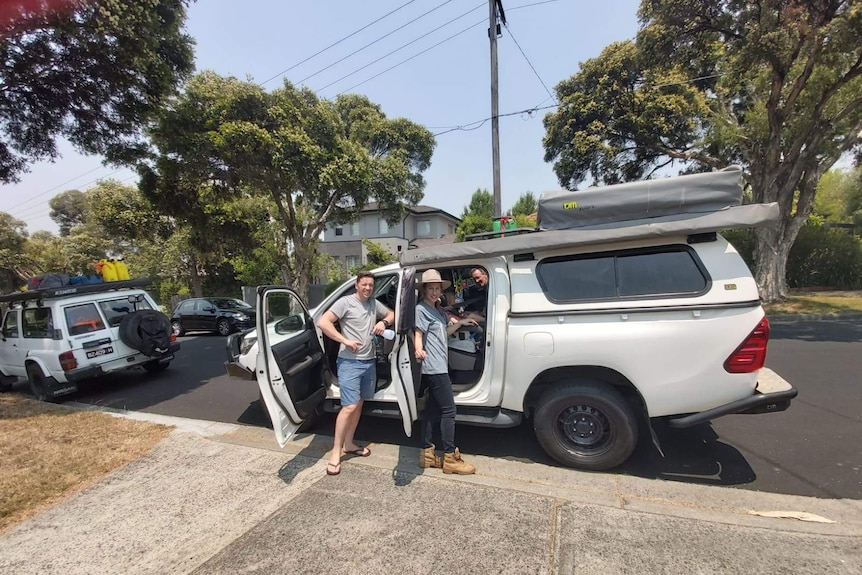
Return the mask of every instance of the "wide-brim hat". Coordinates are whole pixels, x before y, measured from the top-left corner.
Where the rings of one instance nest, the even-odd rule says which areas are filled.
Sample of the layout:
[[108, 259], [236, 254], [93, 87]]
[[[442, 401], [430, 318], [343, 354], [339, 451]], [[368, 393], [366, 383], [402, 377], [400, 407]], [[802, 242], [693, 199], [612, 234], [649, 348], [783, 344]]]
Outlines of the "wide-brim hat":
[[434, 269], [430, 269], [422, 272], [421, 277], [416, 281], [419, 286], [430, 283], [441, 283], [443, 291], [452, 285], [451, 282], [443, 279], [438, 271]]

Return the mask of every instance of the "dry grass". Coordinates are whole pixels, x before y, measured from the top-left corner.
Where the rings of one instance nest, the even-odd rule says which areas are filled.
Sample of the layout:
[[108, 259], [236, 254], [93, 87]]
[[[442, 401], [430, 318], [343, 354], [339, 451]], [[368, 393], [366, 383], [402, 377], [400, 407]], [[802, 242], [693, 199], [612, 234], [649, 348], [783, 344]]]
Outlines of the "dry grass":
[[769, 315], [785, 314], [862, 312], [862, 291], [832, 291], [830, 292], [820, 292], [798, 293], [791, 294], [785, 302], [764, 305]]
[[170, 427], [115, 417], [103, 413], [79, 411], [57, 405], [35, 401], [15, 394], [0, 394], [0, 499], [0, 533], [64, 498], [91, 485], [111, 471], [129, 463], [149, 451], [171, 431]]

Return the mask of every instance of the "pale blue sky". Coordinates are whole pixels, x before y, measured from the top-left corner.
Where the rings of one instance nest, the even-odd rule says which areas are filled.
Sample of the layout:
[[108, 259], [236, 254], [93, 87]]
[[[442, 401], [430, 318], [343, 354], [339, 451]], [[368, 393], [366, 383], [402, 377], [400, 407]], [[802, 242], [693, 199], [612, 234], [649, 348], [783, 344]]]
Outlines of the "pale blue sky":
[[[490, 115], [490, 69], [487, 33], [487, 3], [480, 0], [417, 0], [343, 42], [289, 71], [286, 76], [295, 83], [303, 83], [328, 98], [346, 90], [364, 94], [381, 105], [388, 117], [406, 117], [438, 133], [455, 126], [473, 127]], [[407, 0], [346, 1], [342, 0], [199, 0], [190, 7], [186, 30], [196, 41], [196, 68], [263, 82], [405, 3]], [[501, 115], [553, 103], [512, 40], [513, 35], [549, 89], [577, 71], [580, 62], [598, 55], [607, 44], [635, 36], [637, 0], [607, 0], [603, 2], [563, 0], [517, 9], [543, 0], [502, 0], [511, 32], [504, 28], [499, 43], [499, 98]], [[88, 189], [100, 178], [113, 177], [134, 186], [136, 179], [132, 171], [101, 166], [99, 157], [78, 155], [65, 142], [61, 147], [64, 157], [53, 163], [39, 163], [17, 184], [0, 186], [0, 209], [27, 223], [29, 232], [58, 229], [49, 216], [48, 200], [67, 189]], [[459, 217], [475, 188], [492, 188], [491, 134], [490, 121], [471, 131], [456, 130], [438, 136], [431, 167], [425, 174], [428, 183], [422, 204], [437, 206]], [[543, 161], [544, 110], [531, 115], [523, 114], [500, 118], [502, 205], [507, 210], [524, 191], [542, 192], [560, 188], [550, 165]], [[436, 10], [304, 82], [305, 78], [438, 6]], [[484, 22], [354, 89], [355, 85], [479, 22]], [[440, 29], [339, 82], [341, 78], [442, 25]], [[265, 83], [271, 89], [280, 85], [280, 77]]]

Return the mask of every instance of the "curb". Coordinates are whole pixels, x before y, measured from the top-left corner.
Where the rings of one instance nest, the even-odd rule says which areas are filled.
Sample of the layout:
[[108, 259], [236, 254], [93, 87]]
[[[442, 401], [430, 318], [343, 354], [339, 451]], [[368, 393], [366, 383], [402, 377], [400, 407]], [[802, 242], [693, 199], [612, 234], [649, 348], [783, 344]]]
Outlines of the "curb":
[[841, 313], [783, 314], [774, 314], [776, 315], [766, 314], [770, 322], [788, 322], [811, 321], [851, 321], [862, 320], [862, 312], [845, 312]]

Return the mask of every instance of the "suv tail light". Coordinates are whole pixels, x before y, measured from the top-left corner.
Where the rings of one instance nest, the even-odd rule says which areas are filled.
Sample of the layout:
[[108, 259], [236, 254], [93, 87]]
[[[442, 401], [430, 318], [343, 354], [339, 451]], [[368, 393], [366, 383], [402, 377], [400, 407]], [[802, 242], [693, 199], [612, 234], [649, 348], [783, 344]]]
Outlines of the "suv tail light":
[[67, 351], [60, 354], [59, 357], [60, 364], [63, 371], [69, 371], [78, 368], [78, 363], [72, 351]]
[[169, 341], [172, 343], [175, 343], [177, 339], [177, 338], [176, 334], [171, 333]]
[[727, 358], [724, 364], [724, 369], [730, 373], [749, 373], [757, 371], [763, 367], [765, 362], [770, 331], [769, 322], [765, 316], [757, 326], [732, 354]]

